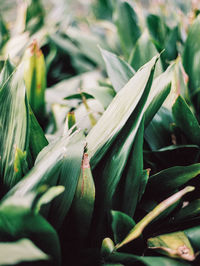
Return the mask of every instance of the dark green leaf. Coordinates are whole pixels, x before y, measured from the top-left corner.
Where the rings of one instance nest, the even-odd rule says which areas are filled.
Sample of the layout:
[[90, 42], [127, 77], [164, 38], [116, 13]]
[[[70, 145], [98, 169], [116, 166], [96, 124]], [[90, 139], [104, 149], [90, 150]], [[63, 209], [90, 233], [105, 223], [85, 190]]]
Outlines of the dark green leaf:
[[198, 219], [200, 219], [200, 199], [198, 199], [191, 202], [186, 206], [182, 208], [174, 215], [173, 220], [172, 222], [178, 224], [176, 223], [180, 224], [181, 222], [190, 221]]
[[121, 242], [133, 227], [135, 224], [134, 220], [129, 216], [121, 212], [117, 211], [111, 211], [112, 220], [112, 224], [111, 224], [114, 237], [115, 243], [117, 243]]
[[172, 109], [173, 114], [176, 125], [177, 125], [188, 139], [189, 140], [191, 144], [195, 144], [200, 145], [200, 127], [198, 122], [194, 115], [185, 101], [181, 96], [179, 96], [173, 106]]
[[200, 88], [200, 16], [198, 16], [198, 17], [194, 22], [192, 26], [190, 27], [187, 39], [184, 46], [183, 63], [183, 65], [186, 71], [189, 76], [189, 90], [192, 97], [199, 88]]
[[177, 189], [195, 177], [200, 174], [200, 164], [198, 163], [199, 164], [194, 164], [187, 166], [175, 166], [164, 170], [154, 175], [150, 176], [147, 188], [150, 191], [154, 190], [154, 193], [160, 193], [158, 194], [167, 193], [173, 191]]
[[52, 258], [55, 264], [60, 265], [60, 248], [58, 236], [55, 230], [43, 217], [38, 214], [33, 213], [33, 212], [26, 208], [18, 206], [5, 204], [1, 206], [0, 211], [0, 241], [3, 242], [11, 241], [15, 241], [21, 238], [28, 238], [33, 241], [35, 245]]
[[127, 59], [141, 33], [140, 32], [140, 28], [139, 28], [137, 15], [134, 10], [132, 6], [129, 2], [120, 0], [116, 0], [116, 5], [114, 11], [114, 21], [117, 27], [119, 37], [124, 54]]
[[199, 253], [200, 247], [200, 226], [196, 226], [196, 227], [189, 228], [183, 231], [185, 232], [185, 233], [189, 239], [192, 246], [195, 250], [196, 251], [198, 251]]
[[141, 185], [141, 177], [143, 173], [143, 150], [144, 128], [144, 119], [143, 119], [137, 132], [133, 146], [129, 156], [129, 159], [126, 166], [126, 170], [123, 176], [121, 177], [125, 180], [124, 181], [123, 195], [121, 199], [122, 203], [121, 211], [125, 213], [132, 217], [133, 217], [140, 195], [139, 193]]
[[29, 108], [30, 127], [29, 132], [29, 150], [31, 158], [30, 159], [32, 162], [33, 165], [35, 161], [37, 156], [42, 149], [49, 144], [48, 143], [48, 142], [41, 127], [40, 126], [35, 116], [30, 107]]

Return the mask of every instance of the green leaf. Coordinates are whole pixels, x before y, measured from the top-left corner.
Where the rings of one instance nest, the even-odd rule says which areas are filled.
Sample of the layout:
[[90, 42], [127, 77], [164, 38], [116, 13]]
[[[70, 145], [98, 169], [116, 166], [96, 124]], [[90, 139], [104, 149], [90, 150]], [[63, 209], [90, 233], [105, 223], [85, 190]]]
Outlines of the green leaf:
[[161, 235], [151, 238], [148, 239], [148, 246], [149, 248], [159, 252], [160, 253], [169, 256], [169, 257], [183, 259], [189, 261], [193, 261], [195, 258], [194, 250], [193, 249], [188, 238], [184, 232], [180, 231], [168, 234]]
[[15, 242], [0, 242], [0, 263], [3, 265], [13, 265], [17, 264], [21, 262], [28, 261], [47, 260], [48, 260], [48, 256], [34, 245], [33, 242], [28, 239], [23, 238]]
[[[53, 210], [54, 215], [48, 218], [56, 226], [59, 227], [62, 223], [71, 205], [75, 192], [77, 186], [78, 180], [80, 174], [81, 164], [84, 146], [85, 145], [83, 135], [82, 133], [75, 132], [73, 135], [60, 138], [54, 142], [45, 147], [40, 153], [37, 158], [35, 165], [22, 181], [20, 182], [11, 190], [9, 192], [4, 199], [5, 200], [11, 196], [22, 198], [32, 192], [37, 191], [40, 186], [44, 184], [48, 184], [49, 186], [56, 185], [61, 185], [65, 187], [65, 192], [56, 199], [54, 201], [51, 207]], [[55, 215], [58, 219], [54, 220]]]
[[138, 195], [138, 201], [139, 203], [144, 193], [149, 179], [150, 169], [145, 169], [147, 170], [143, 170], [142, 175], [140, 177], [140, 185]]
[[83, 92], [75, 94], [73, 94], [66, 97], [64, 99], [68, 100], [75, 99], [82, 100], [82, 94], [86, 99], [90, 99], [94, 97], [93, 96], [87, 93]]
[[116, 0], [116, 5], [114, 11], [114, 16], [113, 18], [115, 23], [117, 27], [119, 37], [121, 44], [122, 49], [127, 60], [135, 44], [141, 33], [140, 32], [140, 28], [139, 28], [137, 15], [132, 6], [129, 2], [120, 0]]
[[0, 50], [1, 54], [3, 52], [1, 51], [3, 47], [8, 40], [10, 36], [8, 35], [10, 35], [7, 27], [1, 15], [0, 16]]
[[163, 170], [151, 176], [150, 176], [147, 187], [148, 191], [152, 191], [152, 188], [155, 194], [161, 194], [166, 193], [166, 194], [177, 189], [186, 183], [200, 174], [200, 165], [198, 162], [197, 164], [193, 164], [188, 166], [176, 166], [166, 169]]
[[154, 43], [158, 51], [160, 52], [164, 49], [165, 43], [166, 38], [169, 32], [169, 29], [165, 23], [163, 18], [160, 17], [156, 15], [152, 14], [151, 14], [147, 16], [147, 23], [148, 29], [152, 38], [153, 38]]
[[[129, 156], [133, 146], [137, 132], [142, 120], [145, 109], [145, 106], [152, 83], [153, 76], [155, 67], [151, 66], [150, 74], [140, 99], [138, 103], [135, 107], [130, 116], [110, 147], [109, 147], [111, 140], [112, 135], [110, 137], [101, 150], [100, 156], [104, 155], [105, 150], [106, 148], [107, 152], [95, 169], [95, 171], [93, 172], [96, 184], [96, 192], [97, 190], [96, 203], [99, 209], [96, 209], [95, 219], [100, 227], [102, 226], [102, 221], [105, 217], [106, 211], [110, 209], [115, 191], [125, 170]], [[117, 121], [121, 118], [121, 124], [124, 118], [120, 112], [119, 117], [115, 117], [118, 113], [118, 111], [126, 112], [128, 113], [122, 114], [126, 117], [135, 104], [136, 99], [132, 100], [134, 104], [128, 111], [128, 102], [126, 101], [126, 109], [121, 109], [124, 104], [120, 98], [120, 105], [117, 105], [117, 110], [113, 117], [113, 111], [115, 111], [116, 106], [115, 105], [118, 101], [117, 97], [119, 97], [120, 93], [124, 93], [129, 91], [129, 86], [132, 85], [128, 83], [116, 96], [111, 104], [100, 119], [97, 124], [96, 130], [101, 124], [101, 126], [96, 135], [95, 140], [99, 131], [105, 130], [107, 136], [107, 132], [113, 134], [114, 132], [109, 132], [113, 127]], [[88, 143], [88, 151], [90, 151], [90, 139], [87, 139]], [[106, 119], [106, 124], [102, 125], [101, 122]], [[109, 121], [111, 121], [108, 127], [104, 128]], [[141, 74], [142, 70], [140, 71], [134, 77]], [[154, 65], [156, 62], [156, 58], [154, 58]], [[93, 131], [90, 131], [88, 137], [91, 137], [90, 133]], [[107, 115], [111, 116], [107, 120]], [[136, 81], [131, 79], [129, 82]], [[128, 100], [130, 100], [130, 94]], [[117, 126], [120, 127], [119, 123]], [[129, 106], [131, 103], [129, 101]], [[114, 130], [118, 128], [114, 128]]]
[[148, 100], [146, 104], [148, 105], [145, 114], [145, 129], [149, 123], [158, 111], [166, 98], [169, 94], [170, 93], [173, 71], [174, 66], [172, 64], [167, 70], [156, 78], [153, 82], [151, 92], [150, 92]]
[[60, 265], [60, 248], [59, 239], [57, 234], [55, 230], [43, 217], [38, 214], [36, 214], [28, 209], [23, 207], [12, 205], [5, 205], [0, 206], [0, 241], [15, 241], [21, 238], [28, 238], [40, 249], [45, 253], [50, 256], [52, 260], [56, 265]]
[[144, 151], [144, 156], [146, 163], [151, 162], [151, 164], [149, 167], [153, 168], [155, 173], [164, 169], [175, 166], [179, 165], [183, 166], [185, 165], [189, 165], [199, 161], [199, 147], [196, 145], [172, 145], [165, 147], [156, 151], [151, 152], [147, 151]]
[[[92, 129], [89, 133], [87, 137], [88, 148], [88, 152], [91, 159], [91, 164], [92, 168], [97, 164], [104, 155], [114, 141], [117, 136], [127, 121], [133, 111], [136, 107], [144, 91], [146, 86], [149, 87], [151, 86], [150, 79], [151, 81], [155, 62], [157, 61], [157, 57], [154, 57], [151, 61], [138, 71], [124, 87], [124, 88], [119, 91], [113, 100], [97, 123]], [[148, 86], [147, 85], [148, 79], [149, 81]], [[151, 73], [151, 79], [149, 78]]]
[[38, 30], [43, 26], [45, 14], [44, 8], [40, 0], [31, 0], [33, 1], [29, 1], [28, 3], [26, 15], [26, 30], [30, 31], [31, 34], [35, 33]]
[[30, 120], [29, 137], [29, 152], [28, 156], [31, 156], [27, 159], [31, 160], [33, 166], [37, 156], [42, 149], [49, 144], [48, 143], [48, 142], [41, 127], [40, 126], [33, 112], [32, 111], [30, 105], [29, 107], [29, 116]]
[[123, 196], [121, 197], [122, 205], [121, 210], [125, 213], [132, 217], [133, 217], [140, 195], [139, 192], [141, 184], [141, 177], [143, 173], [143, 150], [144, 128], [144, 119], [143, 119], [137, 132], [133, 146], [129, 156], [129, 159], [126, 166], [126, 170], [123, 176], [122, 177], [124, 183], [123, 192]]
[[111, 213], [112, 218], [112, 222], [111, 224], [114, 237], [115, 243], [117, 243], [121, 242], [124, 238], [135, 225], [135, 223], [133, 219], [129, 216], [122, 212], [112, 210]]
[[[181, 129], [184, 134], [188, 139], [191, 143], [191, 144], [195, 144], [200, 145], [200, 127], [198, 122], [196, 118], [185, 101], [181, 96], [179, 96], [173, 106], [172, 109], [173, 114], [176, 125]], [[184, 115], [184, 116], [182, 115], [183, 113]]]
[[189, 228], [185, 230], [184, 231], [187, 236], [189, 239], [191, 244], [195, 251], [199, 252], [200, 248], [200, 226], [196, 226], [196, 227]]
[[171, 125], [173, 121], [171, 113], [167, 108], [161, 107], [159, 111], [157, 112], [152, 120], [149, 124], [145, 131], [145, 139], [152, 150], [157, 150], [170, 145], [172, 143], [171, 140], [170, 123]]
[[189, 91], [191, 96], [194, 96], [195, 92], [200, 88], [200, 17], [199, 15], [190, 28], [188, 34], [184, 47], [183, 60], [183, 65], [185, 69], [185, 70], [189, 76]]
[[[68, 146], [65, 146], [65, 153], [60, 169], [59, 174], [58, 185], [61, 185], [65, 187], [65, 191], [59, 197], [55, 199], [52, 205], [52, 215], [49, 219], [57, 229], [61, 226], [64, 219], [71, 206], [75, 194], [79, 179], [81, 170], [81, 165], [84, 149], [85, 143], [85, 139], [82, 132], [75, 132], [69, 140]], [[92, 190], [92, 182], [90, 178], [90, 184]], [[58, 217], [55, 221], [55, 216]], [[90, 200], [93, 201], [93, 199]]]
[[152, 14], [151, 14], [147, 16], [147, 25], [154, 44], [159, 52], [161, 52], [164, 48], [165, 50], [161, 56], [161, 59], [164, 70], [168, 66], [168, 61], [172, 60], [176, 58], [178, 54], [177, 47], [177, 42], [179, 39], [179, 31], [178, 26], [176, 26], [172, 29], [168, 27], [165, 21], [164, 17]]
[[129, 64], [127, 63], [122, 59], [116, 55], [108, 51], [101, 49], [100, 50], [106, 65], [106, 69], [111, 82], [116, 92], [118, 92], [133, 76], [135, 72]]
[[73, 222], [75, 227], [74, 229], [77, 236], [77, 239], [85, 240], [88, 235], [91, 223], [94, 206], [95, 196], [95, 188], [93, 179], [90, 167], [89, 162], [88, 154], [85, 153], [83, 157], [81, 169], [81, 173], [79, 178], [78, 183], [72, 204], [71, 209], [72, 212], [70, 218]]
[[[16, 148], [21, 150], [23, 152], [26, 150], [28, 142], [28, 112], [27, 107], [25, 103], [25, 86], [23, 80], [23, 71], [22, 66], [18, 67], [17, 71], [11, 74], [10, 72], [12, 69], [11, 65], [7, 60], [1, 74], [1, 78], [0, 85], [1, 83], [0, 98], [0, 130], [1, 128], [0, 137], [0, 173], [1, 179], [4, 184], [6, 190], [12, 187], [16, 182], [15, 177], [15, 173], [14, 164], [15, 158]], [[19, 174], [17, 179], [20, 179]]]
[[120, 248], [131, 241], [138, 238], [142, 233], [145, 227], [157, 217], [161, 214], [168, 208], [178, 201], [180, 199], [187, 193], [192, 191], [196, 188], [189, 186], [188, 186], [176, 193], [159, 204], [150, 212], [140, 221], [138, 222], [124, 239], [123, 241], [116, 245], [116, 249], [118, 249]]
[[[154, 56], [158, 53], [156, 48], [155, 46], [150, 39], [150, 37], [147, 31], [145, 30], [138, 40], [137, 41], [137, 42], [131, 53], [129, 60], [129, 64], [137, 71], [140, 67], [146, 63]], [[159, 70], [158, 70], [161, 74], [161, 67], [158, 62], [157, 68], [159, 68]]]

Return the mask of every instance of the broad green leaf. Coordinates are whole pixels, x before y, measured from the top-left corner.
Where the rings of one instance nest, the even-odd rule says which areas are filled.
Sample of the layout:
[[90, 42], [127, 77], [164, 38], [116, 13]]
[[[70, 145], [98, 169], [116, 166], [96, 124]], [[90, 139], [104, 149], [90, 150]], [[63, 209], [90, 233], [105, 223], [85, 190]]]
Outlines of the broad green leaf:
[[[59, 170], [59, 174], [58, 185], [61, 185], [65, 187], [65, 191], [57, 198], [54, 201], [52, 205], [52, 215], [49, 219], [54, 225], [57, 228], [61, 226], [64, 219], [71, 206], [72, 202], [74, 198], [79, 179], [81, 170], [81, 165], [84, 149], [85, 143], [85, 139], [82, 132], [77, 133], [73, 133], [76, 134], [70, 138], [67, 146], [63, 147], [63, 149], [66, 149], [64, 159], [63, 157], [61, 166]], [[92, 180], [90, 179], [91, 190], [93, 188], [92, 184]], [[93, 200], [92, 198], [90, 203], [91, 205]], [[55, 220], [55, 216], [59, 217]], [[92, 191], [93, 196], [94, 191]]]
[[193, 164], [188, 166], [176, 166], [169, 168], [163, 170], [151, 176], [150, 177], [147, 186], [148, 191], [152, 191], [152, 188], [155, 194], [160, 193], [158, 194], [168, 193], [175, 190], [183, 185], [200, 174], [200, 165], [198, 162], [197, 164]]
[[173, 70], [173, 65], [169, 67], [168, 68], [165, 72], [160, 75], [153, 81], [152, 88], [150, 92], [148, 100], [146, 104], [148, 105], [145, 114], [145, 129], [149, 123], [158, 111], [168, 95], [169, 95], [171, 87], [172, 78]]
[[128, 1], [118, 0], [115, 3], [114, 13], [113, 15], [113, 19], [117, 27], [119, 37], [121, 44], [122, 49], [127, 60], [135, 44], [141, 33], [140, 32], [140, 28], [139, 28], [137, 15], [132, 6]]
[[161, 107], [159, 111], [157, 112], [152, 120], [149, 124], [145, 131], [145, 139], [148, 143], [149, 147], [153, 150], [157, 150], [170, 145], [172, 144], [171, 137], [170, 124], [174, 123], [173, 122], [172, 115], [170, 111], [167, 108]]
[[[95, 169], [95, 171], [93, 172], [96, 184], [96, 206], [99, 206], [96, 210], [95, 218], [99, 226], [101, 227], [106, 213], [111, 207], [113, 197], [121, 178], [125, 172], [127, 163], [134, 143], [137, 132], [142, 120], [145, 109], [145, 106], [152, 83], [154, 71], [155, 67], [153, 65], [150, 74], [143, 93], [137, 105], [128, 119], [125, 125], [117, 136], [107, 152]], [[127, 88], [126, 85], [117, 95], [118, 97], [120, 93]], [[105, 114], [111, 105], [112, 107], [113, 101], [108, 108], [104, 113]], [[111, 128], [107, 128], [108, 132]], [[90, 148], [88, 144], [88, 152]], [[107, 116], [102, 115], [102, 118]], [[120, 109], [118, 105], [118, 110]], [[108, 142], [105, 144], [108, 145]], [[106, 122], [108, 123], [108, 119]]]
[[123, 192], [123, 196], [121, 197], [122, 205], [121, 210], [125, 213], [132, 217], [133, 217], [140, 195], [139, 194], [141, 183], [141, 177], [143, 173], [143, 150], [144, 128], [144, 119], [143, 119], [137, 132], [134, 143], [133, 144], [132, 150], [130, 153], [128, 161], [126, 166], [126, 170], [123, 176], [122, 177], [124, 183]]
[[118, 252], [114, 252], [109, 256], [108, 261], [120, 263], [125, 263], [125, 265], [138, 265], [138, 260], [141, 264], [142, 263], [147, 266], [187, 266], [191, 266], [188, 263], [173, 259], [164, 257], [148, 256], [140, 256], [124, 253]]
[[166, 147], [165, 147], [156, 151], [149, 152], [144, 150], [144, 155], [145, 161], [151, 161], [151, 166], [152, 168], [154, 164], [155, 172], [157, 172], [167, 168], [179, 165], [181, 166], [188, 165], [192, 164], [199, 161], [199, 147], [196, 145], [171, 145]]
[[77, 239], [85, 240], [88, 235], [89, 230], [91, 223], [94, 206], [95, 196], [95, 188], [93, 179], [90, 167], [89, 162], [88, 154], [85, 153], [83, 157], [81, 169], [81, 173], [79, 178], [78, 183], [72, 204], [71, 209], [72, 213], [71, 214], [71, 218], [69, 219], [72, 219], [75, 226], [75, 234], [77, 235]]
[[200, 87], [200, 36], [200, 17], [199, 15], [190, 28], [188, 34], [184, 47], [183, 60], [183, 65], [189, 77], [189, 91], [191, 96], [193, 97]]
[[[75, 132], [73, 135], [60, 138], [54, 142], [45, 147], [40, 153], [37, 158], [35, 165], [22, 181], [20, 182], [11, 190], [9, 192], [4, 199], [5, 200], [11, 196], [14, 197], [22, 198], [32, 192], [36, 191], [41, 185], [46, 184], [50, 186], [55, 185], [61, 185], [65, 187], [64, 193], [54, 200], [52, 205], [54, 216], [48, 218], [57, 226], [61, 226], [63, 220], [71, 205], [75, 192], [77, 185], [81, 167], [81, 162], [83, 153], [84, 145], [84, 139], [82, 133]], [[58, 219], [54, 220], [55, 215]]]
[[[179, 96], [173, 106], [172, 109], [173, 114], [176, 125], [180, 128], [184, 135], [187, 137], [191, 144], [195, 144], [200, 145], [200, 127], [198, 122], [196, 118], [185, 101], [181, 96]], [[184, 115], [184, 116], [182, 115], [183, 113]]]
[[147, 24], [149, 32], [156, 47], [159, 53], [160, 52], [164, 49], [164, 53], [161, 55], [161, 61], [164, 69], [166, 69], [167, 65], [168, 65], [168, 61], [172, 60], [176, 58], [178, 54], [177, 47], [177, 42], [179, 39], [179, 31], [177, 26], [176, 25], [173, 29], [169, 28], [165, 22], [165, 19], [161, 16], [151, 14], [147, 16]]
[[[108, 51], [101, 49], [100, 50], [102, 55], [105, 63], [106, 65], [107, 72], [111, 82], [116, 92], [118, 92], [133, 76], [135, 72], [131, 66], [122, 59], [116, 55]], [[150, 60], [153, 56], [150, 58], [149, 58]]]
[[151, 222], [159, 215], [175, 203], [180, 199], [186, 194], [189, 192], [193, 191], [195, 188], [191, 186], [188, 186], [186, 187], [180, 191], [174, 194], [170, 197], [163, 201], [159, 204], [150, 212], [140, 221], [138, 222], [124, 239], [123, 241], [116, 245], [116, 249], [118, 249], [120, 248], [131, 241], [138, 238], [142, 233], [145, 227]]
[[[0, 171], [1, 179], [5, 186], [5, 190], [12, 187], [16, 183], [15, 176], [14, 161], [15, 159], [16, 149], [20, 149], [23, 153], [26, 150], [28, 142], [28, 112], [27, 107], [25, 103], [25, 86], [23, 80], [23, 71], [22, 66], [18, 67], [17, 71], [14, 72], [8, 77], [12, 68], [10, 63], [7, 60], [1, 74], [1, 78], [0, 85], [1, 83], [0, 98], [0, 123], [1, 127], [0, 140], [0, 154], [1, 158], [0, 163]], [[19, 174], [18, 177], [19, 180]]]
[[147, 17], [147, 24], [149, 32], [151, 36], [158, 51], [160, 52], [164, 49], [165, 45], [165, 41], [167, 36], [169, 32], [169, 29], [165, 23], [163, 18], [159, 17], [158, 15], [150, 14]]
[[151, 238], [148, 239], [148, 246], [149, 248], [157, 251], [162, 254], [166, 255], [173, 258], [180, 258], [188, 261], [192, 261], [196, 258], [195, 257], [194, 251], [191, 245], [189, 240], [184, 232], [181, 231], [177, 232], [161, 235]]
[[124, 238], [133, 227], [135, 224], [134, 220], [129, 216], [122, 212], [112, 210], [111, 213], [112, 221], [111, 225], [114, 237], [115, 243], [118, 243], [124, 239]]
[[58, 236], [54, 228], [40, 215], [33, 212], [26, 208], [18, 206], [12, 205], [4, 205], [0, 207], [0, 242], [5, 241], [15, 241], [21, 238], [28, 238], [40, 249], [49, 256], [56, 265], [60, 265], [60, 246]]
[[24, 78], [27, 90], [27, 93], [30, 105], [37, 118], [42, 122], [44, 118], [45, 108], [45, 98], [44, 100], [45, 95], [46, 81], [45, 64], [44, 57], [41, 50], [40, 50], [36, 41], [32, 41], [34, 42], [29, 46], [25, 52], [23, 62], [24, 60]]
[[28, 239], [24, 238], [14, 242], [0, 242], [0, 261], [1, 265], [13, 265], [17, 264], [21, 262], [28, 261], [47, 260], [48, 260], [48, 256], [34, 245], [34, 243]]
[[115, 139], [118, 134], [125, 124], [133, 111], [136, 107], [144, 91], [151, 72], [154, 67], [157, 57], [155, 57], [136, 73], [131, 79], [117, 94], [102, 116], [97, 123], [92, 129], [89, 133], [87, 137], [88, 148], [88, 152], [91, 159], [91, 164], [92, 168], [97, 164], [104, 155]]
[[165, 50], [164, 55], [166, 56], [167, 60], [175, 60], [178, 55], [177, 47], [177, 43], [179, 40], [179, 28], [180, 27], [176, 26], [172, 29], [170, 29], [170, 31], [168, 35], [166, 37], [165, 46]]

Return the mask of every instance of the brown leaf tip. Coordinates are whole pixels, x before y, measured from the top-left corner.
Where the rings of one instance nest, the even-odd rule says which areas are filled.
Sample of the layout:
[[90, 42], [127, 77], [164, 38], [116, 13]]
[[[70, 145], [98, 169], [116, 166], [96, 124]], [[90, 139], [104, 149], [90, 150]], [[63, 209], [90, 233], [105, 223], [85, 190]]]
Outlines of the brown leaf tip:
[[89, 159], [89, 157], [87, 153], [84, 153], [82, 163], [82, 167], [83, 169], [88, 168], [90, 168]]

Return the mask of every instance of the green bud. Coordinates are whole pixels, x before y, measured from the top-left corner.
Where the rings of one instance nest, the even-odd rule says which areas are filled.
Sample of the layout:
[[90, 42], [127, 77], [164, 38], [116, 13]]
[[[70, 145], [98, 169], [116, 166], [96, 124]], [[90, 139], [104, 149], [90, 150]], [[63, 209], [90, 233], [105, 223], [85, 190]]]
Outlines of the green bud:
[[36, 41], [32, 41], [34, 42], [29, 46], [25, 52], [24, 59], [24, 76], [25, 84], [27, 89], [27, 93], [30, 105], [37, 118], [41, 121], [42, 120], [40, 119], [44, 117], [45, 107], [45, 98], [46, 78], [46, 74], [44, 57], [41, 50], [39, 48]]

